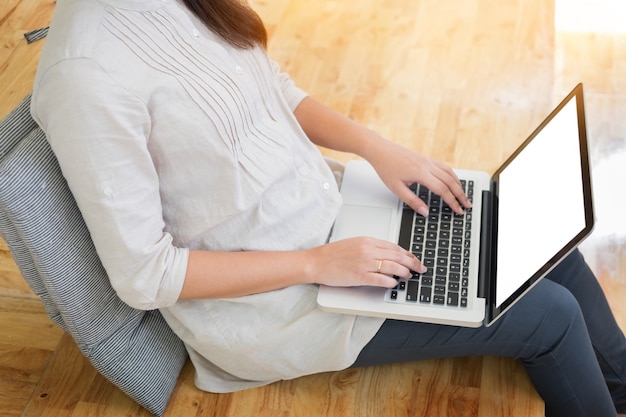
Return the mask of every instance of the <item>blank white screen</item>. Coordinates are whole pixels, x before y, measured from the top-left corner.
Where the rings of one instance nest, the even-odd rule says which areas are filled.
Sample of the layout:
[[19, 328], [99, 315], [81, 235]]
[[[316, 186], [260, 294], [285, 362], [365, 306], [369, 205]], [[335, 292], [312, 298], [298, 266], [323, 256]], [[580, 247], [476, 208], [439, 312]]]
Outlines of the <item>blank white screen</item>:
[[572, 98], [564, 107], [499, 175], [496, 307], [499, 306], [585, 227], [585, 216], [577, 116], [576, 99]]

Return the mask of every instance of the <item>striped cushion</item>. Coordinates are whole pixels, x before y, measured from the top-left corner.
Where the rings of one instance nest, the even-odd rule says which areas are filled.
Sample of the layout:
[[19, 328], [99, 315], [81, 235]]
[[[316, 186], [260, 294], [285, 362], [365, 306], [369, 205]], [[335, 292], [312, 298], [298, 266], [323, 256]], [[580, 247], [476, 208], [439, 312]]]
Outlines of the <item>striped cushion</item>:
[[0, 159], [4, 158], [13, 148], [18, 143], [32, 131], [39, 128], [35, 121], [30, 115], [30, 94], [24, 98], [24, 99], [4, 120], [0, 121]]
[[99, 372], [153, 414], [162, 415], [187, 356], [183, 344], [167, 325], [158, 311], [147, 312], [133, 309], [121, 301], [115, 293], [101, 264], [82, 218], [43, 133], [30, 117], [29, 105], [30, 97], [26, 97], [23, 103], [0, 123], [0, 232], [5, 239], [25, 279], [36, 294], [42, 299], [49, 317], [72, 336], [80, 349]]

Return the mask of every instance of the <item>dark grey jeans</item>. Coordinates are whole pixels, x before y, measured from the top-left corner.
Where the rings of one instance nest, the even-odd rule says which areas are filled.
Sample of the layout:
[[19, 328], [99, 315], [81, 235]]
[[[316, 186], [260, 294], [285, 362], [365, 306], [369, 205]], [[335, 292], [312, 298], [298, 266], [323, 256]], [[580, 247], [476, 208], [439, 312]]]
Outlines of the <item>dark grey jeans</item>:
[[618, 326], [596, 279], [579, 252], [575, 251], [500, 319], [493, 326], [475, 329], [392, 320], [387, 320], [376, 335], [362, 351], [353, 367], [456, 356], [489, 355], [507, 356], [521, 360], [531, 380], [546, 404], [546, 416], [582, 416], [607, 417], [626, 412], [626, 339]]

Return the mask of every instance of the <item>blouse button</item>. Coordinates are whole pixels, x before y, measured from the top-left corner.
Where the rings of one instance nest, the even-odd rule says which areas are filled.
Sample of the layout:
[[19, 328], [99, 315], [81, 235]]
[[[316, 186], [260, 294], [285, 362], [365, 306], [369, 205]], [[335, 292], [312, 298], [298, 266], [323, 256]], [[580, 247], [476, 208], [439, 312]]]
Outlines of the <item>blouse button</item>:
[[235, 70], [237, 74], [241, 74], [243, 73], [243, 69], [239, 66], [238, 65], [235, 69]]
[[199, 37], [199, 32], [198, 30], [194, 28], [192, 32], [193, 36], [197, 38]]
[[328, 182], [324, 182], [322, 185], [323, 189], [326, 191], [328, 191], [330, 188], [330, 184]]
[[113, 191], [111, 187], [107, 186], [103, 188], [103, 194], [107, 197], [111, 197], [113, 193]]

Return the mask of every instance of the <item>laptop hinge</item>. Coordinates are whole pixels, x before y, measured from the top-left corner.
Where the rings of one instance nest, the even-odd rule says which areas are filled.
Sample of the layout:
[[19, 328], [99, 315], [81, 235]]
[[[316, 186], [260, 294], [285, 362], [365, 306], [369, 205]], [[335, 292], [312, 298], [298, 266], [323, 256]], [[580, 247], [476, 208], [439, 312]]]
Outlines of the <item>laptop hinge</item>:
[[497, 212], [496, 207], [497, 202], [492, 191], [482, 191], [482, 209], [480, 245], [479, 261], [478, 288], [478, 298], [486, 298], [488, 302], [491, 300], [491, 295], [487, 293], [487, 289], [491, 288], [490, 283], [492, 277], [495, 272], [495, 267], [496, 253], [495, 240], [497, 224], [495, 217]]

